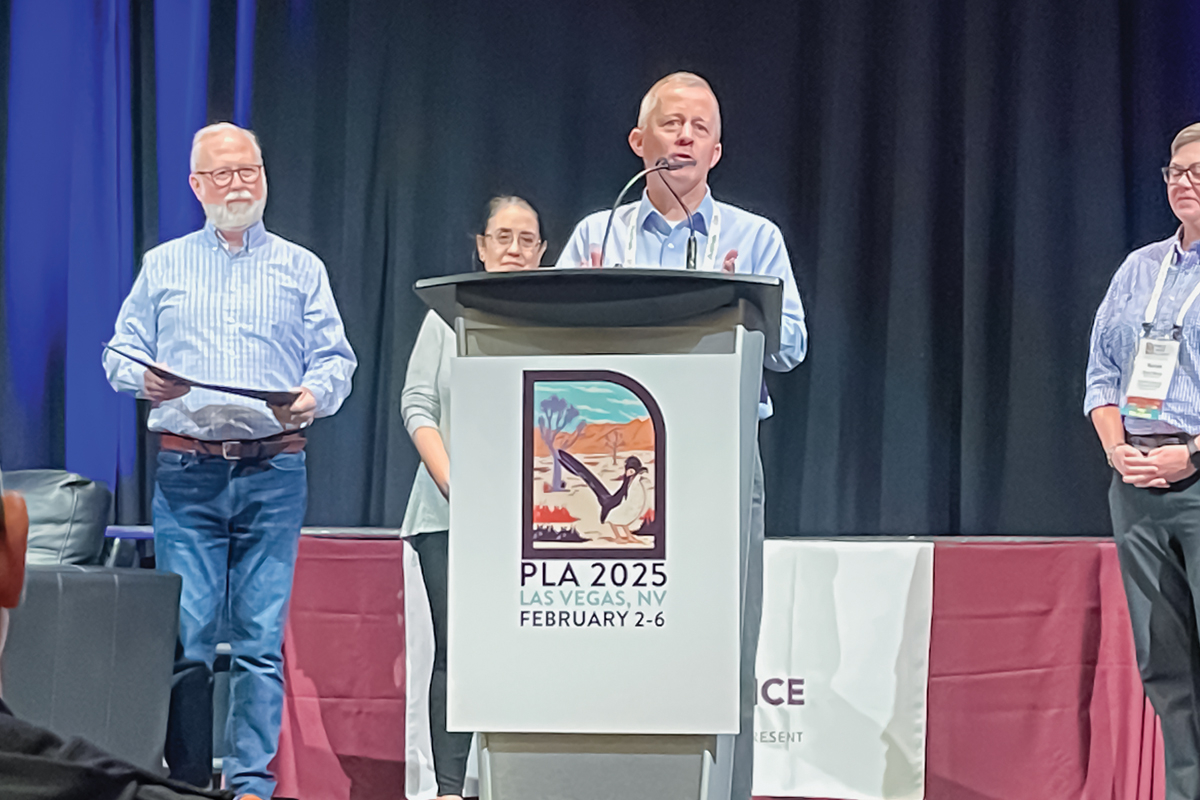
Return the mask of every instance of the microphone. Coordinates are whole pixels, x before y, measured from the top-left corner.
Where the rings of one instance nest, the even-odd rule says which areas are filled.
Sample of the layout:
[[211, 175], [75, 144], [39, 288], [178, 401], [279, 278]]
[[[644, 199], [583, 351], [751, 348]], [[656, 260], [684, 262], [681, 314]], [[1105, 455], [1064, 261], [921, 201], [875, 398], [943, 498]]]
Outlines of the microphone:
[[[611, 230], [615, 212], [629, 190], [638, 180], [651, 173], [665, 170], [672, 171], [686, 167], [693, 166], [697, 163], [693, 160], [687, 160], [675, 162], [669, 162], [665, 157], [657, 160], [654, 166], [644, 169], [631, 178], [624, 186], [614, 202], [607, 221], [600, 254], [600, 266], [603, 266], [606, 246]], [[694, 238], [690, 240], [689, 248], [694, 250]], [[691, 256], [694, 269], [694, 251]]]
[[687, 270], [696, 270], [696, 244], [694, 220], [690, 211], [679, 196], [671, 186], [664, 180], [663, 182], [684, 211], [689, 225], [689, 236], [686, 245], [686, 260], [685, 265]]

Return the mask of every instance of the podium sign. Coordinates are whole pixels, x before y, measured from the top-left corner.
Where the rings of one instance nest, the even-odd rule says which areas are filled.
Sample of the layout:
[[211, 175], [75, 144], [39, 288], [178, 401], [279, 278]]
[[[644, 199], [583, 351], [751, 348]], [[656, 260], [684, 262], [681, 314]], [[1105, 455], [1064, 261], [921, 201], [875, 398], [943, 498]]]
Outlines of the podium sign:
[[454, 359], [452, 376], [451, 513], [449, 611], [449, 729], [499, 732], [697, 734], [734, 733], [738, 730], [740, 457], [744, 357], [740, 351], [721, 355], [522, 356]]
[[454, 276], [417, 282], [416, 292], [456, 330], [457, 356], [452, 362], [448, 673], [448, 728], [479, 733], [480, 800], [623, 800], [634, 796], [729, 800], [733, 738], [740, 725], [739, 696], [749, 688], [740, 649], [741, 620], [754, 606], [742, 601], [755, 548], [750, 541], [751, 496], [763, 356], [778, 349], [781, 284], [776, 278], [663, 270], [599, 269]]

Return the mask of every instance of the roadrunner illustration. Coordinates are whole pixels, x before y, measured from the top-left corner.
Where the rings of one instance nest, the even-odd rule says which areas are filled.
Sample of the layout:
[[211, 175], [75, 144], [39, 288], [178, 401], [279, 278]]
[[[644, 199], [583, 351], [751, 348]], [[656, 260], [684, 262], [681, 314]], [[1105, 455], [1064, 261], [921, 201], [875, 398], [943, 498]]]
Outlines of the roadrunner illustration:
[[624, 473], [620, 484], [613, 492], [585, 465], [570, 453], [559, 449], [558, 455], [564, 469], [580, 478], [594, 494], [601, 508], [600, 521], [608, 523], [612, 528], [615, 541], [624, 544], [643, 544], [631, 533], [630, 526], [641, 520], [648, 504], [648, 493], [645, 481], [646, 468], [636, 456], [629, 456], [625, 462]]

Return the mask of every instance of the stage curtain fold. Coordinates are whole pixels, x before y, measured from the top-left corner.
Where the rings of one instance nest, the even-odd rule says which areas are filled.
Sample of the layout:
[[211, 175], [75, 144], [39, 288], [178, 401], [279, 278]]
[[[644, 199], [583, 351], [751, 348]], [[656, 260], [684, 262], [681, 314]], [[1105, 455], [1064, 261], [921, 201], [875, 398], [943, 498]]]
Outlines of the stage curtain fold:
[[2, 433], [5, 468], [62, 466], [114, 487], [134, 470], [136, 454], [136, 414], [133, 399], [116, 397], [109, 389], [100, 365], [100, 343], [110, 338], [113, 319], [131, 283], [133, 271], [133, 195], [129, 4], [120, 0], [17, 0], [11, 4], [5, 185], [4, 252], [6, 381]]

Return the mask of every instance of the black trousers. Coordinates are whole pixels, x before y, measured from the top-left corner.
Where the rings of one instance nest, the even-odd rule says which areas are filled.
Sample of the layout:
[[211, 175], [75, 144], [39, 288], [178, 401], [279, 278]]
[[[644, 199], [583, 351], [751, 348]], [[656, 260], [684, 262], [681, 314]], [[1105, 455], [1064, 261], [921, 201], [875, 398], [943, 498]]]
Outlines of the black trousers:
[[171, 779], [205, 789], [212, 783], [213, 765], [213, 673], [206, 662], [185, 659], [181, 642], [177, 641], [164, 756], [170, 770]]
[[433, 665], [429, 689], [429, 716], [434, 765], [439, 795], [462, 795], [467, 762], [473, 734], [448, 732], [446, 728], [447, 682], [448, 595], [448, 531], [415, 534], [409, 540], [418, 554], [432, 616], [435, 646]]
[[1200, 595], [1200, 479], [1190, 478], [1167, 490], [1139, 489], [1124, 483], [1116, 473], [1108, 493], [1112, 520], [1131, 619], [1139, 669], [1146, 693], [1159, 716], [1163, 733], [1167, 800], [1200, 800], [1200, 629], [1197, 624]]

